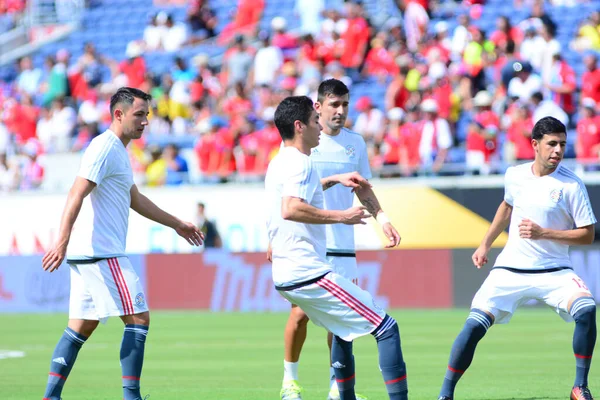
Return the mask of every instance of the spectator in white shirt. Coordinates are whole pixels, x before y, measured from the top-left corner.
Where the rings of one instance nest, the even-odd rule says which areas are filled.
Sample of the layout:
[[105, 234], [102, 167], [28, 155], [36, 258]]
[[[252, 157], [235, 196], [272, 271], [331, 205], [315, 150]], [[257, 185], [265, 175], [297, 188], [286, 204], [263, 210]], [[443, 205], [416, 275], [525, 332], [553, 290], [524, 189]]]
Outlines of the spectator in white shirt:
[[165, 25], [166, 29], [166, 32], [162, 38], [162, 46], [165, 51], [169, 52], [173, 52], [178, 50], [184, 45], [187, 40], [187, 28], [185, 24], [179, 23], [175, 23], [172, 16], [170, 14], [167, 18]]
[[509, 81], [508, 92], [509, 97], [523, 100], [524, 101], [528, 101], [535, 92], [543, 91], [543, 82], [540, 76], [533, 72], [530, 64], [526, 62], [517, 62], [512, 65], [516, 76]]
[[300, 30], [302, 34], [310, 34], [314, 37], [318, 36], [321, 30], [322, 14], [325, 9], [325, 0], [296, 0], [294, 11], [296, 16], [298, 16], [300, 20]]
[[452, 57], [454, 60], [458, 60], [462, 59], [462, 55], [467, 45], [471, 40], [471, 35], [468, 29], [469, 23], [470, 23], [469, 16], [465, 14], [458, 16], [458, 21], [459, 25], [454, 28], [451, 44], [452, 53]]
[[272, 45], [270, 36], [265, 32], [260, 32], [263, 47], [258, 50], [255, 56], [253, 65], [254, 73], [254, 86], [257, 87], [263, 85], [273, 85], [279, 71], [283, 64], [283, 55], [282, 51], [279, 47]]
[[30, 57], [23, 57], [19, 62], [20, 73], [17, 78], [17, 86], [19, 90], [33, 96], [39, 92], [39, 86], [41, 82], [42, 75], [42, 71], [38, 68], [34, 68]]
[[557, 119], [566, 126], [568, 126], [569, 118], [566, 112], [557, 104], [551, 100], [544, 100], [544, 95], [540, 92], [536, 92], [531, 96], [530, 100], [533, 105], [534, 109], [533, 114], [533, 124], [537, 123], [541, 119], [547, 116], [553, 117]]
[[144, 30], [143, 36], [147, 51], [155, 51], [160, 49], [163, 38], [166, 34], [166, 29], [165, 24], [168, 16], [165, 12], [161, 12], [154, 16], [152, 18], [149, 25], [148, 24]]
[[541, 77], [544, 82], [550, 82], [552, 75], [552, 69], [554, 62], [553, 58], [555, 54], [559, 54], [561, 50], [561, 44], [554, 38], [555, 34], [554, 29], [551, 25], [544, 24], [541, 29], [540, 34], [543, 40], [542, 44], [543, 48], [541, 61], [540, 72]]
[[54, 100], [53, 105], [51, 121], [51, 127], [52, 131], [51, 136], [51, 148], [55, 153], [67, 152], [71, 150], [72, 135], [73, 135], [77, 120], [77, 115], [74, 109], [66, 104], [63, 97], [60, 97]]
[[436, 101], [432, 99], [426, 99], [421, 104], [420, 109], [424, 113], [425, 121], [422, 130], [419, 151], [421, 162], [424, 168], [435, 173], [439, 172], [443, 165], [447, 156], [449, 148], [452, 146], [452, 137], [449, 124], [446, 120], [438, 116], [438, 105]]
[[367, 96], [363, 96], [358, 99], [355, 105], [356, 110], [360, 112], [353, 127], [353, 130], [363, 136], [364, 140], [368, 143], [374, 140], [378, 141], [382, 139], [381, 137], [384, 131], [384, 116], [383, 112], [374, 106], [371, 99]]

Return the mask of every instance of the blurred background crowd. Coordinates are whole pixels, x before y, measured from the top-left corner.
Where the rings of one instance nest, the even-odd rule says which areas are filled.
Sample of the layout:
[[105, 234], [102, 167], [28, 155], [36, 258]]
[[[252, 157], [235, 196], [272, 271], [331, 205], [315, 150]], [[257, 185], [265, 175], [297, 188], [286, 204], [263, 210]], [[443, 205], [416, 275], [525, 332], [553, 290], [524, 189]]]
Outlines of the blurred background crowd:
[[[130, 145], [129, 151], [137, 182], [151, 186], [261, 180], [281, 141], [273, 122], [274, 110], [281, 99], [292, 94], [316, 97], [316, 88], [324, 78], [342, 79], [350, 89], [351, 101], [347, 127], [361, 134], [367, 142], [372, 170], [379, 177], [399, 177], [502, 173], [508, 165], [535, 157], [530, 142], [531, 128], [542, 116], [553, 115], [568, 126], [567, 156], [583, 171], [598, 170], [600, 149], [600, 2], [592, 0], [473, 0], [469, 1], [403, 0], [232, 0], [149, 1], [91, 0], [83, 4], [82, 18], [75, 32], [0, 67], [0, 191], [33, 189], [43, 186], [48, 161], [83, 151], [92, 138], [104, 131], [111, 121], [107, 103], [117, 87], [132, 86], [153, 94], [150, 122], [143, 138]], [[31, 5], [24, 0], [0, 0], [0, 51], [3, 33], [24, 22]], [[60, 0], [53, 3], [58, 16]]]

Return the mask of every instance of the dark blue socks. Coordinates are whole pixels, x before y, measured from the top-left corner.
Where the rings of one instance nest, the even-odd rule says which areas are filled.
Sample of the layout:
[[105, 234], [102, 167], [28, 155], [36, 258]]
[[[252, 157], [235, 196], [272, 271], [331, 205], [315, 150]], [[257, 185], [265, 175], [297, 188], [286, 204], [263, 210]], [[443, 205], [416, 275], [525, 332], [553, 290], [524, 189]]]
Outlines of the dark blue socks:
[[396, 321], [387, 314], [380, 326], [371, 334], [376, 338], [377, 342], [379, 357], [379, 364], [390, 400], [408, 400], [408, 393], [406, 367], [403, 358], [399, 330]]
[[354, 358], [352, 352], [352, 342], [345, 341], [334, 335], [333, 338], [331, 355], [332, 359], [332, 367], [334, 368], [335, 376], [340, 395], [340, 400], [356, 400], [354, 389], [355, 383], [355, 371]]
[[79, 351], [87, 339], [87, 337], [83, 336], [71, 329], [67, 327], [55, 348], [52, 358], [46, 391], [44, 396], [44, 400], [60, 400], [64, 384], [76, 360]]
[[472, 309], [465, 323], [463, 329], [455, 340], [452, 348], [449, 362], [445, 377], [440, 394], [453, 399], [455, 387], [458, 381], [471, 364], [477, 344], [483, 337], [493, 323], [492, 318], [483, 311], [476, 309]]
[[594, 299], [589, 297], [582, 297], [574, 301], [571, 307], [571, 314], [576, 322], [573, 339], [573, 349], [576, 360], [576, 376], [574, 386], [588, 386], [588, 376], [597, 335], [596, 320], [596, 307]]
[[148, 331], [148, 326], [131, 324], [125, 326], [120, 354], [120, 358], [122, 373], [124, 400], [141, 400], [140, 385], [140, 381], [143, 363], [144, 355], [145, 342]]

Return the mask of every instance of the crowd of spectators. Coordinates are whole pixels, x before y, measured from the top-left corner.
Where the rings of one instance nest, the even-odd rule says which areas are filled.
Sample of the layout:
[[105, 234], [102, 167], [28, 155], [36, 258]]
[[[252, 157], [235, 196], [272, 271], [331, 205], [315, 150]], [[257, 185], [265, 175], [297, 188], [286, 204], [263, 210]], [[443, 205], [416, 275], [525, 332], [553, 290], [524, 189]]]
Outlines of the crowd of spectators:
[[[575, 33], [570, 48], [582, 53], [586, 69], [580, 80], [562, 56], [564, 49], [556, 38], [557, 24], [545, 10], [551, 5], [540, 0], [516, 1], [512, 7], [530, 9], [529, 17], [513, 27], [507, 17], [498, 17], [495, 27], [477, 27], [484, 3], [476, 0], [467, 5], [452, 2], [459, 24], [452, 30], [446, 21], [430, 23], [432, 5], [426, 0], [395, 0], [403, 18], [392, 17], [376, 23], [359, 1], [346, 1], [340, 8], [327, 9], [323, 0], [297, 0], [294, 12], [301, 26], [290, 31], [285, 17], [274, 17], [265, 31], [259, 28], [265, 5], [262, 0], [241, 0], [230, 22], [217, 32], [218, 20], [209, 0], [195, 0], [190, 3], [185, 20], [176, 21], [165, 11], [152, 16], [142, 38], [128, 44], [124, 61], [118, 61], [96, 51], [93, 43], [86, 44], [84, 55], [74, 60], [65, 49], [47, 58], [43, 68], [36, 68], [28, 57], [20, 59], [15, 80], [2, 84], [0, 95], [0, 189], [37, 187], [44, 172], [36, 158], [42, 154], [81, 151], [92, 139], [109, 125], [108, 100], [118, 86], [134, 86], [152, 94], [151, 118], [145, 137], [131, 145], [130, 154], [137, 178], [150, 185], [175, 185], [190, 181], [189, 174], [206, 180], [261, 179], [269, 161], [278, 150], [281, 141], [273, 122], [274, 107], [287, 95], [308, 95], [315, 98], [318, 85], [324, 78], [338, 78], [350, 87], [352, 115], [347, 126], [363, 135], [367, 143], [373, 169], [382, 176], [410, 176], [426, 174], [501, 172], [505, 164], [534, 158], [529, 139], [534, 122], [546, 115], [556, 116], [575, 132], [574, 154], [583, 163], [597, 163], [600, 150], [600, 70], [595, 50], [600, 50], [600, 11], [592, 12]], [[228, 47], [218, 65], [206, 54], [200, 53], [187, 60], [176, 56], [169, 71], [158, 75], [144, 59], [145, 52], [171, 52], [200, 42]], [[352, 96], [353, 86], [378, 85], [386, 88], [383, 102], [370, 96]], [[21, 154], [18, 164], [9, 162], [13, 154]]]

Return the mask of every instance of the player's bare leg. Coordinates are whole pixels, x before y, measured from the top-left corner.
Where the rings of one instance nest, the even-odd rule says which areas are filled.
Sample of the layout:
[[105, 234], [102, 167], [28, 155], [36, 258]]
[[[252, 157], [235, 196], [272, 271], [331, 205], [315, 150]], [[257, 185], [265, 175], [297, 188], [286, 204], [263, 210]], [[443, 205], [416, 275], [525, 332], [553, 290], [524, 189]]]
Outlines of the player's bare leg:
[[298, 363], [303, 345], [306, 339], [307, 333], [307, 326], [309, 319], [307, 315], [297, 305], [292, 305], [291, 311], [287, 321], [284, 333], [284, 374], [282, 388], [280, 394], [282, 400], [301, 399], [301, 388], [298, 383]]
[[76, 360], [79, 351], [83, 345], [99, 324], [99, 321], [95, 320], [70, 319], [67, 327], [55, 348], [52, 358], [46, 391], [43, 400], [60, 400], [62, 391], [65, 383]]
[[592, 357], [597, 335], [596, 318], [596, 306], [595, 301], [588, 292], [582, 292], [574, 295], [569, 301], [568, 308], [571, 315], [575, 321], [575, 327], [573, 339], [573, 349], [576, 361], [576, 375], [573, 389], [570, 396], [571, 400], [593, 400], [593, 397], [588, 387], [588, 376], [591, 365]]
[[136, 314], [120, 316], [125, 325], [122, 343], [120, 353], [120, 359], [122, 371], [122, 376], [124, 400], [141, 400], [140, 383], [144, 357], [145, 343], [150, 321], [150, 315], [148, 311]]

